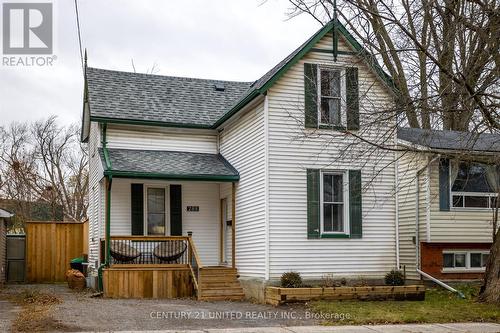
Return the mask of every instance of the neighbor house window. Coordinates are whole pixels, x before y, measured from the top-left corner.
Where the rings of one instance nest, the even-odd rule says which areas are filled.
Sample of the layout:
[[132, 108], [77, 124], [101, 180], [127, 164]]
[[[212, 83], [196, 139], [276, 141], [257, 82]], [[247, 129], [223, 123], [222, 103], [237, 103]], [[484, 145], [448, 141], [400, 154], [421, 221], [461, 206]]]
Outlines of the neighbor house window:
[[476, 251], [473, 250], [469, 251], [443, 251], [443, 269], [446, 270], [478, 270], [476, 269], [482, 270], [486, 267], [489, 252], [483, 251]]
[[147, 209], [147, 235], [165, 235], [166, 231], [165, 216], [166, 216], [165, 203], [165, 188], [155, 188], [151, 187], [147, 189]]
[[347, 216], [346, 212], [348, 192], [346, 196], [347, 184], [346, 185], [347, 179], [345, 172], [322, 172], [321, 193], [321, 233], [334, 233], [347, 234]]
[[342, 98], [342, 94], [345, 89], [345, 79], [344, 81], [345, 73], [342, 69], [323, 68], [319, 67], [319, 79], [320, 83], [319, 96], [320, 101], [319, 106], [320, 110], [319, 115], [319, 123], [323, 125], [345, 126], [345, 116], [342, 112], [343, 108]]
[[451, 187], [452, 207], [457, 208], [483, 208], [487, 209], [496, 207], [496, 199], [500, 183], [498, 167], [493, 165], [485, 165], [476, 163], [450, 162], [450, 179]]

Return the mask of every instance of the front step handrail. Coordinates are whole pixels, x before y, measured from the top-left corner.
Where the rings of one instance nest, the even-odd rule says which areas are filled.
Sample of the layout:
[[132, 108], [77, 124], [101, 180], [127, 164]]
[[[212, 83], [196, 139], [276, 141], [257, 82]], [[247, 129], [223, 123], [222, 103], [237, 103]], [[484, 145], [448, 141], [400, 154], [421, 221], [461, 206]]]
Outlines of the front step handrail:
[[188, 235], [189, 253], [189, 265], [193, 279], [195, 289], [197, 292], [198, 298], [201, 293], [200, 288], [201, 284], [199, 280], [200, 276], [200, 270], [202, 267], [201, 261], [198, 255], [197, 250], [191, 235], [189, 237]]

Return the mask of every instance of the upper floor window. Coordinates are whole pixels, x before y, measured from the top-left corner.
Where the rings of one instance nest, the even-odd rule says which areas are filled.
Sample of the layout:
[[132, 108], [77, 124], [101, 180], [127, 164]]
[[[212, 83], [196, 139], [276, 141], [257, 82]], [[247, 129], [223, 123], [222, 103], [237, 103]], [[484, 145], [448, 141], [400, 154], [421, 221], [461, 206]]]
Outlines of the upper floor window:
[[320, 100], [319, 103], [319, 123], [323, 125], [345, 126], [346, 122], [345, 110], [345, 106], [343, 106], [343, 95], [345, 95], [345, 71], [341, 69], [327, 68], [323, 68], [319, 67], [319, 75], [320, 87], [318, 95]]
[[360, 130], [360, 106], [358, 76], [358, 67], [340, 67], [308, 63], [304, 63], [304, 124], [305, 128], [342, 130]]
[[498, 167], [494, 165], [488, 165], [475, 163], [455, 162], [450, 162], [450, 178], [452, 202], [452, 207], [457, 208], [492, 208], [496, 207], [497, 194], [500, 186], [499, 173]]

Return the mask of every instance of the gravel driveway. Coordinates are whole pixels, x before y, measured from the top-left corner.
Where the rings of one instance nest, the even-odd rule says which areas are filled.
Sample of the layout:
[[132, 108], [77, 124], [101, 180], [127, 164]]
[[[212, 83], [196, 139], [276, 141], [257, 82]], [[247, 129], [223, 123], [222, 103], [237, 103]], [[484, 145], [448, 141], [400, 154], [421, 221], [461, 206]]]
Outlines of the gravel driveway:
[[93, 298], [91, 293], [85, 292], [73, 292], [64, 284], [45, 284], [41, 285], [8, 285], [2, 293], [17, 293], [25, 289], [35, 289], [41, 292], [52, 294], [61, 299], [62, 303], [55, 305], [52, 312], [54, 319], [71, 330], [91, 331], [126, 330], [173, 330], [252, 327], [273, 326], [290, 326], [317, 325], [317, 321], [307, 318], [308, 313], [303, 305], [298, 305], [277, 308], [270, 306], [245, 302], [202, 302], [188, 299], [168, 300], [153, 300], [113, 299]]

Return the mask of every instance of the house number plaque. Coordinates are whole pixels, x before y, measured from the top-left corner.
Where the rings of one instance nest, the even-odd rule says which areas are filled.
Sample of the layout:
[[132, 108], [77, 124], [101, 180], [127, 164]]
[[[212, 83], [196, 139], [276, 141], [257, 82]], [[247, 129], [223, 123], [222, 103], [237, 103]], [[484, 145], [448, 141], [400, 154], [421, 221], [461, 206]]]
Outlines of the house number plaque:
[[190, 212], [199, 212], [199, 206], [187, 206], [187, 211]]

